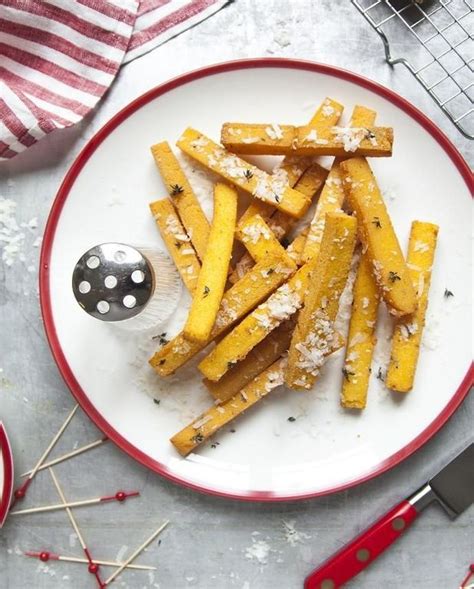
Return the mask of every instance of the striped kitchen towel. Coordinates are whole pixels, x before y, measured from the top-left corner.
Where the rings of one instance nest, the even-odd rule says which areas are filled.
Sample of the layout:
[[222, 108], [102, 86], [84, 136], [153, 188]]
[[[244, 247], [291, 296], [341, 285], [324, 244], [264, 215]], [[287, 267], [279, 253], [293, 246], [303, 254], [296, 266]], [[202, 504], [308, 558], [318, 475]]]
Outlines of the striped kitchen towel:
[[10, 159], [36, 142], [49, 132], [75, 124], [93, 109], [112, 83], [121, 65], [142, 55], [218, 11], [233, 0], [0, 0], [0, 160]]

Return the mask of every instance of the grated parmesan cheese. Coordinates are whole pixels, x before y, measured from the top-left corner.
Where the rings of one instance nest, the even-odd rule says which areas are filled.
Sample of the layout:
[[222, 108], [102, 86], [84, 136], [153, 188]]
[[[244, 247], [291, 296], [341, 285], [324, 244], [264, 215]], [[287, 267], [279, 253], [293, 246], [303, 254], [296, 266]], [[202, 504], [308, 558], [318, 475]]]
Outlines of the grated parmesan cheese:
[[244, 234], [243, 242], [250, 242], [254, 244], [262, 237], [266, 240], [269, 240], [271, 237], [271, 233], [267, 227], [255, 224], [247, 225], [242, 231], [243, 236]]
[[367, 137], [367, 130], [363, 128], [341, 127], [334, 127], [333, 132], [335, 135], [335, 141], [343, 144], [343, 147], [346, 152], [354, 152], [359, 146], [362, 140]]
[[265, 128], [265, 131], [268, 136], [273, 140], [278, 140], [283, 138], [283, 133], [280, 126], [276, 124], [271, 124], [271, 125]]

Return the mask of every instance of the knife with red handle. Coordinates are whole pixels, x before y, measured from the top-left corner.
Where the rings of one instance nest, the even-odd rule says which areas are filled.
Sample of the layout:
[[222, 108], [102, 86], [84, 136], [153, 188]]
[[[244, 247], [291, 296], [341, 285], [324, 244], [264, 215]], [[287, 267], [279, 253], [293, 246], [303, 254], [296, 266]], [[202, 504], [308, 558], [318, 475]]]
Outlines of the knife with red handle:
[[455, 518], [471, 505], [474, 500], [474, 444], [471, 444], [432, 479], [415, 493], [392, 509], [308, 576], [305, 581], [304, 589], [337, 589], [361, 572], [406, 531], [424, 508], [434, 501], [438, 501], [447, 512], [450, 517]]

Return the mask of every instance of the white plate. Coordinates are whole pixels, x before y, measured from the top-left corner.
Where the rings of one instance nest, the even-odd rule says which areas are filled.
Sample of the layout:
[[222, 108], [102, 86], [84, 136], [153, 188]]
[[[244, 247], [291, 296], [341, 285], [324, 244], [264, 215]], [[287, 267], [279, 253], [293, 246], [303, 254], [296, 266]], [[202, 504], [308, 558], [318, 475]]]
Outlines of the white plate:
[[[465, 396], [470, 378], [470, 289], [468, 280], [470, 259], [470, 200], [467, 166], [450, 142], [416, 109], [388, 90], [348, 72], [307, 62], [264, 59], [223, 64], [193, 72], [154, 89], [125, 108], [91, 140], [69, 171], [52, 209], [42, 250], [41, 299], [47, 333], [56, 361], [73, 394], [95, 423], [120, 447], [153, 470], [184, 485], [206, 492], [245, 499], [274, 500], [302, 498], [332, 492], [366, 480], [394, 465], [421, 446], [446, 421]], [[374, 376], [370, 385], [367, 409], [358, 416], [339, 407], [343, 352], [330, 359], [314, 393], [276, 392], [216, 438], [221, 443], [214, 449], [210, 444], [183, 460], [167, 440], [211, 403], [195, 369], [186, 368], [169, 382], [159, 379], [146, 362], [156, 344], [147, 336], [136, 341], [110, 325], [87, 316], [75, 302], [71, 287], [71, 272], [78, 257], [92, 245], [107, 241], [154, 245], [164, 249], [148, 210], [148, 202], [167, 194], [148, 149], [150, 145], [166, 138], [172, 145], [188, 124], [217, 139], [223, 121], [305, 123], [324, 96], [330, 96], [345, 104], [347, 115], [357, 103], [376, 109], [380, 124], [395, 127], [394, 157], [372, 162], [381, 187], [397, 197], [386, 199], [401, 243], [405, 248], [412, 219], [435, 222], [441, 226], [433, 275], [425, 339], [432, 349], [422, 349], [414, 390], [406, 396], [392, 396]], [[182, 325], [188, 300], [184, 294], [178, 313], [165, 329], [171, 336]], [[377, 372], [388, 352], [386, 325], [372, 367]], [[198, 169], [192, 176], [207, 213], [211, 200], [197, 180], [203, 176]], [[446, 287], [456, 295], [448, 300], [443, 296]], [[154, 405], [150, 394], [162, 401]]]

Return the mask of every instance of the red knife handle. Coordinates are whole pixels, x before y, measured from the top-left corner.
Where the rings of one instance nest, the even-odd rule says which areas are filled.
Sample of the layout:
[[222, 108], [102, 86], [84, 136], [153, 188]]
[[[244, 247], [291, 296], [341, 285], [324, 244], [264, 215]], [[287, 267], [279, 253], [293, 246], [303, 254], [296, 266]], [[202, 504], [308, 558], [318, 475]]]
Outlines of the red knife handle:
[[361, 572], [407, 530], [411, 523], [415, 520], [419, 513], [408, 500], [404, 500], [351, 542], [345, 546], [306, 578], [304, 585], [305, 589], [337, 589]]

